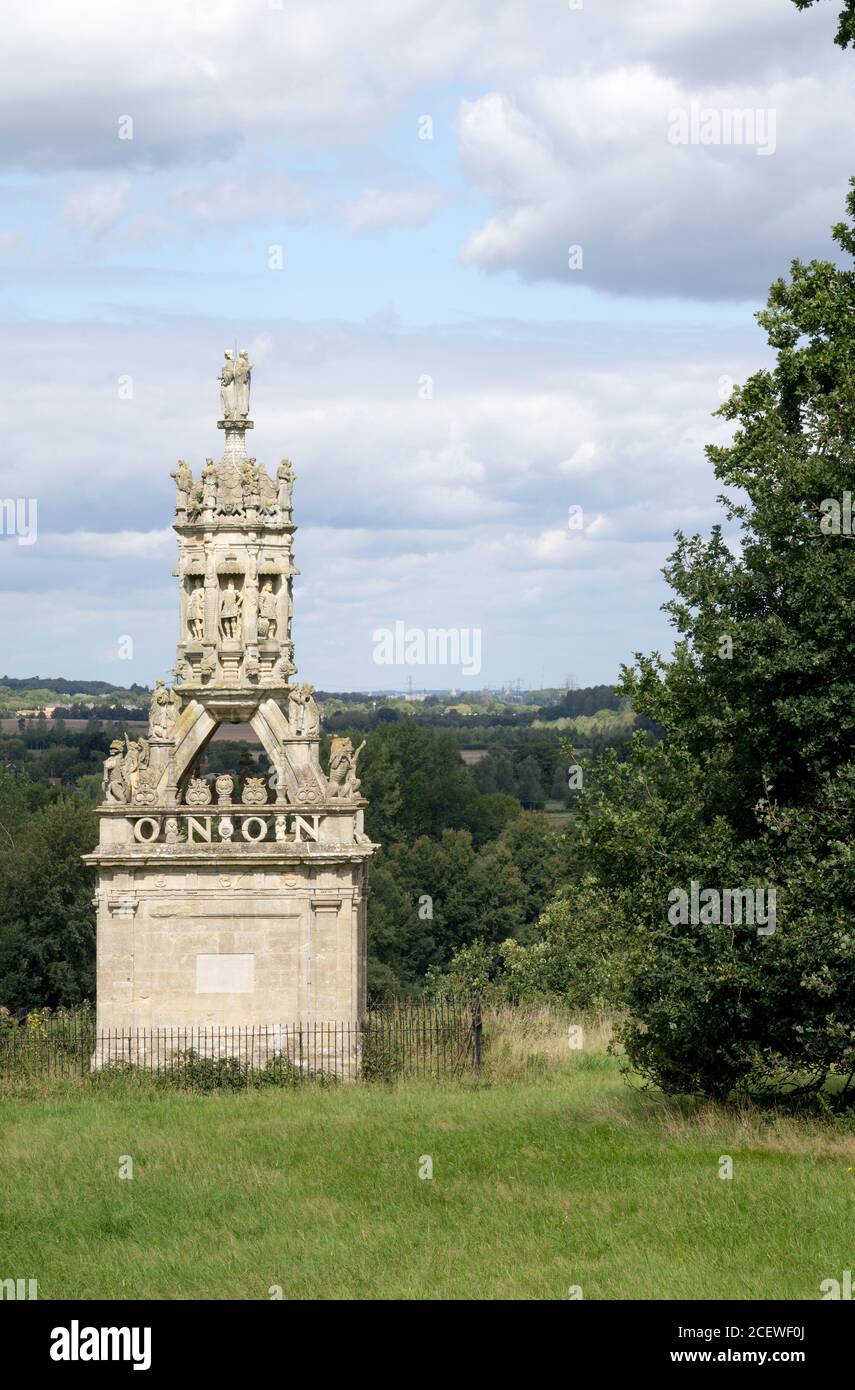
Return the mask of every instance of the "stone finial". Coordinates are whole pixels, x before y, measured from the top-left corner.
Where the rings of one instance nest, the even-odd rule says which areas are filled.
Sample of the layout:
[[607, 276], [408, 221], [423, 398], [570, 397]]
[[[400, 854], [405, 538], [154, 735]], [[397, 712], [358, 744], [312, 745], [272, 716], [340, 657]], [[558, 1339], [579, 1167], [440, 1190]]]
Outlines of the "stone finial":
[[231, 350], [225, 350], [224, 355], [225, 360], [220, 373], [220, 393], [222, 416], [222, 421], [235, 422], [248, 421], [249, 414], [252, 364], [247, 350], [241, 350], [236, 354]]

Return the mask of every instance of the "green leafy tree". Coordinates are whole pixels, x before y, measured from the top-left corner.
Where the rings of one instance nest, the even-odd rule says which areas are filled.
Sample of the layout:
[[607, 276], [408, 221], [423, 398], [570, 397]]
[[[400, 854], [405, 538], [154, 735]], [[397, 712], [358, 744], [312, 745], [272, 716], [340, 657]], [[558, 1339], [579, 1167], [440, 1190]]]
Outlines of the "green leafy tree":
[[9, 1008], [74, 1005], [95, 997], [95, 919], [91, 901], [93, 888], [91, 872], [82, 864], [80, 856], [97, 843], [97, 817], [91, 806], [67, 796], [20, 820], [5, 837], [0, 849], [0, 1000]]
[[[850, 44], [855, 46], [855, 0], [845, 0], [843, 7], [839, 12], [838, 25], [835, 41], [841, 48], [846, 49]], [[792, 0], [798, 10], [805, 10], [815, 4], [817, 0]]]
[[[847, 1088], [855, 1076], [855, 928], [851, 894], [855, 816], [855, 552], [846, 509], [855, 473], [855, 274], [850, 266], [797, 262], [772, 286], [766, 308], [758, 317], [777, 355], [774, 369], [756, 372], [720, 409], [735, 428], [731, 445], [707, 449], [717, 476], [730, 491], [720, 499], [739, 535], [727, 541], [718, 526], [709, 539], [679, 536], [666, 573], [675, 596], [667, 606], [679, 637], [672, 660], [639, 656], [620, 687], [635, 709], [666, 731], [660, 744], [635, 734], [626, 762], [609, 753], [579, 799], [578, 853], [612, 906], [613, 933], [626, 942], [632, 965], [626, 997], [632, 1017], [624, 1036], [631, 1063], [666, 1089], [724, 1095], [736, 1090], [816, 1089], [837, 1073]], [[761, 934], [752, 922], [672, 921], [669, 895], [694, 881], [706, 890], [775, 889], [778, 913], [773, 932]], [[842, 252], [855, 255], [853, 220], [833, 229]], [[847, 210], [855, 221], [855, 182]]]
[[533, 756], [528, 756], [521, 761], [516, 770], [516, 795], [525, 808], [532, 809], [543, 806], [545, 796], [538, 760]]

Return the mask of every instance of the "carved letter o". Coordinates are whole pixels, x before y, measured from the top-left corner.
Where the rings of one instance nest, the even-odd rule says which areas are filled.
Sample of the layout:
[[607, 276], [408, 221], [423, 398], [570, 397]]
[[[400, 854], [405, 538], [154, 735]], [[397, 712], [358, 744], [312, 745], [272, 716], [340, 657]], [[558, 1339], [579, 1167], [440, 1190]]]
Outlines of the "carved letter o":
[[[268, 827], [266, 821], [260, 817], [256, 816], [244, 817], [242, 824], [241, 831], [244, 840], [256, 843], [265, 839]], [[252, 834], [248, 833], [249, 826], [253, 824], [261, 826], [261, 834]]]
[[[160, 818], [150, 817], [142, 817], [134, 823], [134, 837], [138, 842], [145, 843], [152, 843], [157, 839], [160, 833], [161, 825]], [[152, 833], [148, 834], [142, 834], [142, 828], [146, 825], [153, 827]]]

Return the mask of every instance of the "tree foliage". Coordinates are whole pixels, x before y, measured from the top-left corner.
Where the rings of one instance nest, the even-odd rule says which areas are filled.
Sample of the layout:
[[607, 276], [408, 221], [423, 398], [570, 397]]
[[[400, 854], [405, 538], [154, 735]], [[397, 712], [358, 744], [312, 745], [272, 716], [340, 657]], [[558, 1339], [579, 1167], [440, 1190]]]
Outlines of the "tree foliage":
[[[855, 538], [846, 530], [845, 501], [855, 478], [855, 273], [827, 262], [793, 263], [789, 278], [776, 281], [759, 319], [777, 356], [775, 368], [756, 372], [720, 409], [735, 427], [731, 444], [707, 449], [717, 476], [730, 491], [720, 499], [738, 534], [727, 538], [719, 525], [708, 539], [680, 536], [665, 573], [675, 595], [667, 606], [679, 637], [672, 660], [638, 655], [621, 686], [635, 708], [666, 730], [666, 739], [653, 747], [637, 734], [628, 761], [609, 754], [581, 801], [579, 851], [613, 907], [613, 930], [626, 942], [633, 961], [626, 996], [633, 1017], [624, 1035], [631, 1062], [666, 1089], [724, 1095], [735, 1089], [819, 1088], [832, 1074], [855, 1075], [855, 928], [851, 897], [855, 800]], [[668, 893], [693, 881], [710, 890], [774, 888], [778, 905], [774, 931], [762, 935], [753, 924], [671, 923]], [[833, 229], [842, 252], [855, 254], [852, 220]], [[844, 517], [841, 528], [827, 525], [835, 499]], [[855, 220], [855, 183], [847, 209]]]
[[[842, 8], [839, 13], [837, 33], [834, 40], [841, 48], [845, 49], [851, 45], [855, 46], [855, 0], [845, 0]], [[805, 10], [815, 4], [817, 0], [792, 0], [798, 10]]]

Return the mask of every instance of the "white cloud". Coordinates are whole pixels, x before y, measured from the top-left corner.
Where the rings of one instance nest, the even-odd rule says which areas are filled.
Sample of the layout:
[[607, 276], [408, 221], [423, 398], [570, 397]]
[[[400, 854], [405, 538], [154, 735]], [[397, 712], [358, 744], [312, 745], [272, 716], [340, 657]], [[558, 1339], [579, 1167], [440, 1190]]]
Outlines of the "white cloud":
[[[855, 94], [843, 69], [828, 76], [775, 77], [720, 86], [688, 86], [646, 64], [564, 76], [539, 76], [522, 85], [514, 97], [494, 92], [462, 104], [458, 128], [464, 171], [497, 209], [468, 237], [461, 251], [464, 261], [492, 271], [513, 270], [526, 280], [549, 280], [644, 296], [673, 295], [697, 298], [757, 298], [794, 254], [826, 254], [830, 246], [828, 226], [840, 216], [848, 176], [847, 153], [826, 133], [855, 120]], [[675, 144], [668, 141], [676, 110], [690, 114], [693, 107], [701, 113], [752, 112], [755, 143]], [[570, 247], [582, 247], [583, 267], [571, 267]]]
[[443, 201], [442, 191], [435, 188], [424, 187], [405, 189], [366, 189], [353, 198], [339, 204], [339, 213], [348, 227], [355, 231], [374, 230], [391, 226], [419, 225], [429, 220]]
[[109, 181], [78, 189], [66, 198], [63, 213], [66, 223], [74, 230], [94, 239], [115, 227], [128, 207], [130, 195], [130, 183], [126, 178]]

